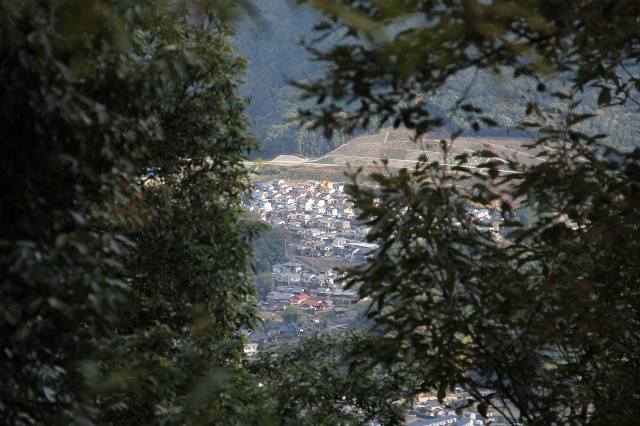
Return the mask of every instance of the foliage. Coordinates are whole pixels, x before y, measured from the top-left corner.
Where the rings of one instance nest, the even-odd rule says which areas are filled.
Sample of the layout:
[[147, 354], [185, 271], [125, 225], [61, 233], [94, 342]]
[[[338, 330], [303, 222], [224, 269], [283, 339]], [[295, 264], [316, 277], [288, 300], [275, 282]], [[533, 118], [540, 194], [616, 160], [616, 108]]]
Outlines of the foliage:
[[[399, 419], [399, 407], [386, 399], [401, 395], [396, 381], [379, 382], [380, 395], [366, 396], [376, 383], [375, 376], [350, 377], [338, 362], [338, 349], [318, 351], [314, 344], [287, 354], [297, 374], [290, 374], [280, 361], [268, 359], [252, 368], [242, 356], [242, 340], [237, 330], [254, 326], [255, 289], [250, 282], [250, 240], [260, 226], [241, 217], [241, 200], [249, 185], [242, 160], [254, 142], [245, 133], [244, 101], [236, 95], [237, 76], [244, 66], [228, 45], [230, 30], [224, 18], [227, 2], [173, 2], [65, 2], [0, 2], [0, 53], [0, 130], [4, 138], [1, 149], [0, 242], [0, 327], [4, 338], [0, 354], [0, 419], [7, 425], [138, 424], [291, 424], [348, 421], [359, 424], [364, 416]], [[285, 229], [273, 229], [265, 238], [269, 252], [284, 251]], [[307, 388], [300, 373], [312, 371], [316, 390], [294, 405], [296, 390]], [[353, 390], [360, 400], [342, 397]]]
[[218, 391], [193, 401], [210, 369], [233, 371], [241, 356], [241, 341], [234, 335], [239, 326], [253, 323], [253, 289], [246, 278], [249, 230], [236, 226], [240, 217], [240, 194], [246, 187], [246, 172], [241, 161], [254, 142], [245, 134], [244, 101], [236, 96], [236, 74], [243, 67], [228, 45], [229, 29], [220, 18], [222, 9], [189, 2], [141, 5], [136, 2], [2, 2], [1, 7], [0, 129], [4, 139], [1, 158], [3, 191], [0, 199], [2, 275], [0, 293], [3, 345], [0, 357], [0, 416], [6, 424], [142, 424], [155, 423], [178, 424], [219, 418], [226, 410]]
[[[86, 7], [87, 26], [80, 29], [71, 18], [77, 11], [72, 1], [43, 6], [32, 2], [15, 3], [3, 1], [0, 5], [2, 67], [0, 73], [0, 130], [3, 136], [1, 161], [3, 191], [0, 199], [2, 260], [1, 297], [3, 347], [0, 356], [1, 367], [0, 416], [9, 424], [47, 424], [84, 422], [90, 414], [80, 370], [82, 360], [92, 355], [91, 340], [115, 325], [114, 307], [123, 300], [126, 283], [113, 277], [113, 270], [121, 265], [120, 256], [131, 242], [120, 231], [99, 229], [103, 222], [125, 219], [116, 206], [131, 199], [133, 191], [128, 184], [139, 170], [137, 160], [146, 145], [160, 140], [160, 126], [143, 99], [157, 90], [149, 76], [156, 72], [154, 64], [138, 62], [126, 48], [131, 42], [130, 35], [121, 29], [126, 22], [113, 15]], [[101, 49], [82, 50], [92, 43], [102, 45]]]
[[345, 337], [314, 336], [304, 339], [297, 347], [288, 349], [276, 357], [266, 354], [248, 366], [252, 374], [263, 378], [261, 400], [267, 409], [264, 419], [270, 420], [269, 424], [292, 425], [360, 425], [378, 421], [386, 425], [402, 425], [407, 401], [406, 397], [415, 377], [406, 370], [384, 371], [380, 369], [373, 371], [358, 371], [346, 365], [342, 360], [347, 351], [363, 342], [363, 336], [353, 335]]
[[[297, 153], [304, 156], [317, 157], [342, 144], [346, 135], [337, 130], [333, 138], [323, 138], [320, 129], [311, 129], [312, 120], [299, 114], [298, 108], [311, 109], [315, 103], [314, 99], [301, 103], [296, 100], [300, 92], [287, 85], [288, 80], [309, 81], [320, 76], [323, 63], [310, 60], [310, 53], [296, 43], [299, 39], [311, 40], [317, 36], [323, 37], [319, 46], [324, 49], [337, 45], [344, 32], [330, 30], [319, 34], [311, 30], [320, 18], [310, 7], [295, 8], [286, 0], [267, 1], [256, 1], [257, 16], [248, 16], [239, 23], [237, 40], [241, 53], [248, 58], [247, 81], [243, 90], [254, 99], [248, 110], [255, 123], [252, 129], [261, 143], [262, 154], [266, 159], [282, 153]], [[448, 73], [439, 90], [416, 90], [429, 114], [442, 117], [444, 128], [450, 133], [460, 127], [471, 130], [475, 118], [455, 107], [462, 97], [482, 109], [484, 116], [502, 126], [484, 129], [490, 136], [520, 135], [516, 124], [525, 118], [526, 100], [543, 100], [551, 109], [562, 105], [548, 94], [564, 90], [564, 77], [544, 79], [548, 88], [546, 92], [537, 92], [537, 78], [514, 77], [512, 70], [504, 68], [498, 75], [489, 67], [483, 70], [471, 67]], [[587, 87], [584, 93], [585, 101], [581, 107], [581, 113], [597, 114], [592, 120], [579, 126], [581, 130], [608, 134], [612, 144], [621, 147], [633, 146], [635, 130], [639, 127], [638, 117], [627, 107], [598, 108], [595, 103], [602, 89]], [[420, 44], [419, 37], [427, 37], [427, 33], [419, 30], [391, 40], [375, 54], [381, 56], [378, 72], [388, 68], [399, 70], [404, 67], [407, 74], [411, 73], [413, 61], [417, 63], [430, 51], [442, 53], [439, 57], [446, 61], [447, 53], [455, 51], [455, 41], [445, 42], [436, 49]], [[383, 19], [369, 20], [365, 11], [356, 18], [355, 30], [368, 29], [377, 34], [386, 32], [392, 36], [406, 30], [409, 23], [422, 23], [417, 15], [411, 15], [412, 4], [426, 9], [434, 2], [385, 1], [386, 18], [392, 17], [382, 26]], [[510, 8], [527, 17], [526, 5], [497, 4], [480, 19], [462, 16], [460, 20], [472, 31], [489, 33], [497, 28], [490, 16]], [[358, 104], [346, 100], [334, 102], [336, 114], [344, 114]], [[396, 17], [393, 8], [396, 4], [406, 8], [408, 19]], [[563, 14], [569, 13], [567, 5], [560, 9], [550, 0], [546, 9]], [[378, 128], [381, 116], [370, 115], [371, 128]], [[440, 36], [453, 39], [460, 29], [455, 27], [448, 33]], [[384, 58], [391, 55], [394, 48], [402, 51], [401, 58]], [[330, 0], [321, 5], [320, 9], [332, 9]], [[432, 61], [423, 61], [427, 70], [430, 63], [438, 64], [436, 56]], [[516, 107], [512, 100], [523, 100], [522, 106]], [[513, 54], [529, 48], [516, 46]], [[442, 46], [454, 46], [447, 51]], [[544, 8], [546, 3], [540, 2], [540, 8]], [[391, 88], [393, 82], [384, 82]], [[631, 67], [630, 72], [638, 73]], [[483, 43], [480, 35], [478, 43]]]
[[253, 278], [259, 300], [264, 300], [270, 291], [271, 292], [275, 287], [275, 280], [273, 274], [270, 272], [260, 272]]
[[297, 306], [287, 306], [282, 314], [282, 318], [285, 323], [299, 323], [302, 317], [303, 317], [303, 313], [301, 309]]
[[[640, 150], [616, 150], [590, 124], [596, 109], [623, 108], [637, 120], [637, 110], [638, 69], [637, 2], [568, 1], [561, 3], [542, 0], [475, 2], [444, 1], [406, 1], [366, 2], [346, 1], [313, 2], [328, 15], [316, 28], [324, 34], [343, 34], [342, 42], [328, 49], [310, 47], [318, 59], [331, 65], [323, 78], [298, 84], [318, 106], [302, 112], [328, 135], [337, 129], [353, 131], [375, 118], [414, 129], [418, 137], [443, 123], [442, 117], [433, 114], [427, 94], [436, 96], [454, 78], [467, 70], [505, 74], [534, 83], [536, 89], [521, 99], [509, 99], [513, 109], [524, 111], [514, 126], [532, 134], [531, 146], [545, 161], [533, 166], [509, 162], [507, 174], [489, 150], [477, 154], [488, 158], [481, 170], [466, 168], [467, 155], [458, 157], [460, 166], [452, 169], [424, 162], [412, 170], [373, 174], [377, 187], [359, 186], [356, 175], [349, 191], [364, 222], [373, 227], [367, 239], [381, 246], [367, 263], [348, 272], [350, 285], [371, 301], [368, 313], [378, 337], [354, 349], [351, 355], [365, 365], [410, 366], [426, 378], [414, 391], [435, 390], [440, 398], [457, 385], [467, 389], [481, 412], [492, 406], [514, 424], [632, 424], [637, 417], [640, 388], [634, 379], [640, 366], [638, 264], [634, 256], [638, 249]], [[498, 238], [476, 228], [465, 211], [469, 203], [500, 207], [507, 222], [505, 236]], [[463, 117], [473, 130], [508, 125], [490, 116], [463, 93], [450, 109]], [[516, 202], [526, 210], [527, 227], [511, 218]], [[344, 104], [352, 105], [348, 118], [336, 119]], [[637, 136], [632, 136], [618, 145], [637, 146]], [[446, 152], [460, 132], [440, 144]]]
[[118, 334], [103, 347], [108, 359], [100, 368], [108, 375], [131, 369], [136, 371], [122, 387], [100, 395], [103, 408], [124, 401], [126, 409], [106, 413], [106, 419], [118, 424], [141, 424], [159, 415], [167, 423], [182, 424], [197, 417], [200, 421], [219, 418], [221, 408], [219, 399], [201, 400], [199, 407], [189, 403], [198, 380], [214, 368], [224, 368], [240, 358], [240, 340], [234, 336], [239, 327], [252, 325], [254, 320], [253, 289], [248, 279], [250, 246], [246, 240], [240, 221], [242, 193], [247, 190], [247, 174], [242, 162], [252, 142], [245, 132], [247, 122], [243, 115], [244, 102], [235, 95], [235, 75], [244, 66], [228, 46], [229, 29], [214, 13], [204, 16], [197, 25], [188, 24], [189, 12], [179, 15], [158, 30], [151, 29], [144, 34], [144, 54], [162, 58], [169, 51], [165, 60], [179, 72], [164, 77], [164, 97], [151, 104], [163, 130], [164, 141], [148, 147], [141, 161], [153, 171], [153, 178], [143, 177], [139, 183], [143, 203], [154, 212], [151, 223], [145, 225], [131, 236], [137, 248], [128, 253], [122, 273], [132, 289], [133, 303], [123, 309]]
[[252, 243], [253, 251], [253, 256], [255, 263], [255, 268], [258, 273], [263, 272], [270, 272], [274, 264], [279, 263], [283, 263], [287, 261], [287, 254], [284, 249], [288, 248], [287, 244], [291, 242], [290, 231], [285, 226], [269, 226], [267, 230], [261, 233]]

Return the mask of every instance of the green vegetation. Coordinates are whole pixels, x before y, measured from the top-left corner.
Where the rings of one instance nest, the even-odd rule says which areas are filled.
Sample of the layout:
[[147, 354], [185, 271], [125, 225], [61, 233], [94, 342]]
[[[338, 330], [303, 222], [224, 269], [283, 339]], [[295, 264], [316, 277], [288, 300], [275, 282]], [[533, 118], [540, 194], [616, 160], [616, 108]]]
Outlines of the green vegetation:
[[[232, 50], [231, 2], [38, 1], [0, 0], [0, 185], [0, 331], [0, 419], [7, 425], [263, 424], [300, 425], [400, 424], [413, 395], [426, 391], [442, 397], [456, 386], [465, 387], [481, 412], [492, 407], [514, 424], [633, 424], [638, 419], [640, 300], [639, 288], [640, 149], [617, 149], [637, 146], [638, 32], [640, 5], [634, 0], [511, 1], [405, 0], [312, 2], [326, 14], [307, 53], [330, 65], [319, 78], [307, 74], [317, 63], [296, 56], [285, 39], [307, 31], [290, 18], [293, 9], [278, 2], [259, 2], [255, 17], [238, 24], [279, 49], [253, 47], [249, 80], [255, 87], [258, 138], [269, 142], [264, 152], [294, 151], [316, 156], [344, 142], [346, 136], [389, 124], [424, 132], [454, 132], [448, 142], [455, 142], [461, 129], [529, 132], [546, 162], [510, 165], [516, 174], [501, 176], [498, 163], [487, 162], [487, 172], [452, 171], [436, 163], [393, 172], [378, 168], [369, 178], [378, 186], [364, 185], [356, 175], [349, 191], [380, 248], [369, 262], [350, 271], [350, 285], [371, 301], [360, 325], [376, 324], [370, 333], [311, 338], [272, 357], [268, 353], [250, 362], [243, 356], [241, 331], [257, 326], [255, 301], [273, 286], [268, 263], [284, 258], [285, 231], [277, 227], [256, 240], [260, 226], [243, 216], [240, 206], [250, 184], [243, 160], [256, 145], [247, 132], [246, 101], [236, 94], [245, 62]], [[474, 229], [464, 209], [469, 205], [501, 205], [511, 234], [501, 241]], [[513, 220], [511, 201], [494, 190], [503, 187], [522, 207], [522, 221]], [[319, 179], [315, 168], [286, 169], [302, 180]], [[285, 90], [276, 76], [284, 68], [287, 76], [306, 80]], [[300, 112], [293, 102], [300, 90], [306, 96]], [[282, 118], [303, 119], [303, 132]], [[311, 24], [316, 15], [306, 9], [302, 19]], [[290, 307], [286, 319], [299, 319], [299, 312]], [[248, 39], [235, 38], [244, 50]]]
[[291, 241], [290, 232], [283, 226], [270, 226], [252, 241], [253, 252], [253, 256], [255, 264], [255, 268], [257, 272], [271, 272], [272, 266], [277, 263], [283, 263], [287, 261], [287, 254], [285, 251]]
[[288, 306], [283, 312], [282, 316], [284, 323], [299, 323], [303, 316], [303, 312], [299, 307], [295, 306]]
[[259, 300], [264, 300], [269, 292], [273, 291], [275, 287], [275, 282], [273, 274], [270, 272], [260, 272], [253, 278], [253, 282], [256, 288], [257, 293]]
[[[447, 114], [457, 126], [441, 149], [450, 150], [463, 130], [502, 132], [510, 128], [531, 133], [531, 148], [540, 152], [544, 162], [509, 164], [515, 174], [502, 175], [491, 151], [475, 153], [487, 157], [487, 173], [476, 173], [460, 167], [457, 174], [439, 164], [426, 162], [398, 173], [383, 172], [371, 176], [380, 186], [375, 189], [358, 184], [358, 175], [349, 190], [362, 219], [373, 228], [367, 239], [380, 245], [370, 261], [349, 271], [350, 284], [371, 300], [367, 316], [376, 323], [375, 336], [349, 354], [364, 369], [382, 365], [392, 368], [415, 368], [424, 379], [414, 391], [434, 391], [441, 398], [457, 385], [465, 388], [482, 413], [490, 406], [513, 424], [632, 424], [637, 420], [640, 386], [635, 378], [640, 367], [639, 322], [640, 293], [637, 286], [640, 212], [640, 149], [615, 149], [637, 145], [638, 104], [638, 20], [640, 5], [634, 1], [605, 2], [585, 0], [559, 2], [540, 0], [474, 2], [389, 1], [385, 2], [316, 2], [327, 17], [316, 27], [322, 35], [343, 34], [337, 46], [310, 45], [317, 59], [328, 64], [327, 72], [318, 79], [300, 82], [305, 98], [318, 104], [303, 111], [303, 117], [327, 132], [368, 128], [373, 120], [413, 129], [417, 135], [443, 128]], [[500, 205], [511, 230], [506, 239], [496, 239], [474, 228], [465, 209], [469, 205]], [[522, 204], [525, 223], [512, 220], [510, 199]], [[504, 86], [499, 90], [476, 88], [490, 77]], [[452, 100], [445, 109], [438, 107], [443, 99]], [[459, 158], [462, 166], [472, 152]], [[624, 122], [614, 120], [624, 110]], [[351, 105], [346, 118], [343, 105]]]
[[[346, 411], [342, 392], [324, 395], [294, 409], [273, 402], [293, 398], [291, 382], [299, 379], [265, 357], [260, 369], [249, 370], [238, 331], [256, 326], [256, 289], [251, 283], [251, 241], [259, 227], [242, 218], [241, 204], [250, 183], [243, 161], [255, 144], [246, 132], [245, 101], [235, 93], [244, 62], [230, 48], [229, 8], [225, 2], [157, 2], [146, 4], [124, 1], [85, 2], [73, 0], [46, 2], [1, 0], [0, 5], [0, 132], [3, 138], [0, 157], [2, 192], [0, 196], [0, 328], [3, 339], [0, 354], [0, 419], [3, 425], [280, 424], [317, 424], [314, 419], [332, 419], [325, 424], [342, 424], [345, 416], [357, 424], [361, 412], [373, 418], [398, 411], [382, 397], [370, 402], [363, 398], [371, 374], [350, 378], [350, 411]], [[304, 359], [307, 373], [327, 383], [345, 376], [343, 369], [324, 370], [328, 362], [337, 365], [337, 359], [316, 359], [302, 348], [287, 357], [294, 363]]]
[[[312, 99], [299, 101], [300, 91], [286, 84], [287, 80], [308, 81], [322, 74], [322, 62], [313, 61], [309, 52], [298, 41], [322, 38], [314, 48], [325, 48], [340, 42], [343, 32], [330, 32], [314, 33], [312, 29], [320, 19], [320, 14], [307, 5], [295, 7], [285, 0], [271, 1], [255, 0], [258, 16], [251, 16], [239, 22], [237, 42], [241, 52], [248, 60], [248, 73], [244, 90], [253, 99], [248, 111], [256, 122], [252, 129], [261, 143], [262, 157], [270, 159], [281, 153], [296, 153], [309, 157], [316, 158], [345, 143], [349, 137], [338, 128], [330, 138], [324, 138], [322, 130], [313, 126], [313, 120], [299, 113], [298, 108], [311, 109], [315, 105]], [[471, 130], [475, 119], [456, 106], [463, 102], [471, 102], [483, 110], [483, 116], [501, 126], [485, 128], [482, 135], [491, 137], [524, 136], [528, 134], [517, 127], [526, 118], [526, 102], [541, 102], [547, 104], [547, 108], [563, 110], [566, 102], [549, 95], [555, 91], [564, 91], [566, 81], [561, 74], [544, 80], [548, 90], [543, 92], [537, 91], [538, 79], [522, 77], [522, 70], [516, 77], [512, 69], [496, 67], [497, 74], [490, 66], [452, 68], [438, 74], [445, 66], [433, 60], [433, 77], [442, 88], [423, 87], [417, 90], [414, 98], [406, 97], [397, 101], [409, 104], [418, 100], [431, 115], [441, 117], [444, 125], [439, 129], [430, 129], [432, 137], [441, 138], [460, 127]], [[443, 61], [449, 45], [456, 46], [455, 38], [463, 35], [455, 32], [439, 34], [441, 46], [427, 39], [428, 34], [408, 33], [394, 40], [416, 17], [398, 21], [394, 16], [383, 26], [364, 20], [361, 24], [370, 26], [364, 38], [371, 37], [375, 40], [389, 40], [386, 47], [377, 52], [381, 68], [394, 72], [406, 69], [409, 75], [422, 58], [427, 46], [435, 45], [434, 51], [441, 51]], [[577, 126], [582, 131], [608, 134], [610, 144], [620, 147], [635, 147], [635, 136], [640, 123], [633, 110], [620, 104], [601, 109], [596, 103], [602, 88], [584, 86], [584, 103], [579, 108], [581, 114], [595, 114], [595, 118]], [[354, 122], [343, 121], [358, 105], [345, 99], [334, 102], [334, 116], [347, 127]], [[368, 120], [372, 130], [381, 127], [384, 115], [372, 110]], [[396, 5], [410, 10], [417, 2], [386, 0], [387, 8], [391, 10]], [[492, 13], [499, 14], [498, 9], [522, 9], [511, 13], [522, 13], [527, 20], [526, 5], [496, 6]], [[371, 77], [352, 74], [348, 77], [353, 81], [361, 81], [363, 89]], [[638, 74], [633, 64], [625, 63], [628, 72]], [[476, 28], [480, 35], [478, 40], [491, 37], [481, 35], [488, 29]], [[331, 10], [330, 2], [319, 8]], [[384, 82], [384, 89], [392, 87], [392, 83]], [[535, 58], [539, 66], [547, 66]], [[549, 2], [549, 8], [556, 10], [555, 6]], [[477, 22], [466, 17], [459, 19]]]
[[233, 76], [244, 64], [228, 46], [229, 29], [216, 10], [202, 9], [196, 20], [189, 4], [161, 2], [146, 6], [125, 2], [0, 2], [0, 15], [2, 67], [0, 71], [0, 131], [2, 135], [1, 251], [0, 324], [4, 338], [0, 359], [0, 416], [5, 424], [178, 424], [213, 421], [225, 412], [224, 402], [202, 393], [203, 381], [212, 369], [233, 370], [241, 358], [241, 341], [234, 335], [240, 326], [254, 324], [253, 290], [246, 278], [249, 245], [245, 237], [252, 231], [237, 226], [241, 213], [241, 196], [248, 183], [242, 161], [254, 143], [245, 130], [244, 101], [235, 94], [237, 82]]

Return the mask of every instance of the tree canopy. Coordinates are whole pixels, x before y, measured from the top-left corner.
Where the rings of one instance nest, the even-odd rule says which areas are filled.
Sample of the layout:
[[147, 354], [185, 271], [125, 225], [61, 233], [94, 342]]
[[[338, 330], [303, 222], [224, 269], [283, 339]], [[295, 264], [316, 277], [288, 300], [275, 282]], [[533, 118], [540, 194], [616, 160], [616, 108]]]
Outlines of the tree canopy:
[[[498, 160], [491, 149], [455, 156], [458, 166], [448, 167], [424, 160], [413, 169], [385, 169], [374, 175], [375, 187], [359, 185], [356, 174], [349, 190], [362, 220], [373, 228], [367, 239], [380, 245], [366, 264], [349, 270], [349, 285], [372, 300], [367, 314], [375, 323], [376, 338], [351, 352], [364, 365], [416, 367], [422, 380], [415, 391], [437, 391], [439, 398], [458, 385], [464, 388], [481, 411], [491, 406], [513, 424], [631, 424], [638, 417], [639, 311], [637, 244], [639, 237], [640, 149], [615, 149], [590, 123], [602, 108], [620, 107], [633, 118], [638, 114], [639, 3], [632, 1], [607, 2], [583, 0], [559, 2], [540, 0], [507, 1], [407, 0], [374, 2], [338, 1], [312, 2], [327, 15], [318, 26], [318, 42], [330, 35], [341, 34], [341, 41], [332, 47], [308, 44], [316, 59], [329, 65], [322, 78], [297, 83], [317, 105], [301, 112], [328, 136], [337, 130], [355, 131], [376, 121], [411, 128], [418, 138], [443, 125], [447, 118], [433, 113], [430, 103], [461, 73], [490, 73], [526, 82], [532, 89], [508, 101], [523, 114], [516, 123], [504, 124], [489, 115], [468, 96], [474, 82], [473, 78], [450, 110], [464, 116], [473, 132], [500, 126], [529, 133], [528, 147], [541, 161], [531, 165], [509, 157]], [[506, 223], [499, 238], [475, 226], [466, 209], [481, 206], [499, 210]], [[450, 154], [463, 127], [439, 142], [446, 156]], [[526, 225], [514, 219], [518, 209], [528, 209], [530, 219]], [[637, 132], [633, 132], [622, 145], [637, 147]], [[485, 158], [484, 164], [469, 167], [470, 156]]]
[[[243, 160], [255, 144], [246, 131], [245, 100], [236, 93], [244, 62], [232, 49], [228, 17], [233, 2], [60, 1], [0, 1], [0, 165], [0, 224], [0, 328], [3, 338], [0, 353], [0, 417], [6, 425], [275, 424], [316, 425], [321, 418], [328, 424], [357, 424], [365, 417], [399, 419], [400, 407], [387, 401], [402, 400], [403, 391], [393, 381], [378, 381], [381, 397], [367, 398], [366, 393], [382, 372], [351, 376], [340, 362], [341, 346], [324, 339], [286, 354], [294, 374], [267, 354], [253, 365], [244, 357], [240, 332], [255, 327], [256, 288], [251, 284], [251, 240], [260, 226], [242, 218], [241, 204], [249, 183]], [[292, 405], [307, 382], [317, 390]], [[283, 230], [275, 230], [270, 245], [287, 237]]]
[[242, 195], [249, 182], [242, 161], [255, 144], [246, 132], [245, 101], [235, 93], [243, 62], [231, 49], [224, 7], [191, 2], [144, 4], [137, 2], [0, 2], [0, 22], [0, 91], [2, 192], [0, 196], [1, 234], [0, 326], [4, 337], [0, 357], [0, 416], [5, 424], [146, 424], [153, 423], [180, 424], [220, 417], [223, 403], [201, 392], [200, 383], [213, 368], [236, 368], [242, 353], [238, 327], [254, 324], [253, 288], [248, 281], [249, 230], [239, 226]]
[[[639, 371], [638, 214], [640, 186], [640, 150], [612, 148], [598, 126], [585, 126], [611, 107], [637, 118], [638, 2], [524, 0], [520, 1], [394, 0], [371, 2], [341, 0], [311, 2], [328, 16], [316, 28], [320, 38], [308, 45], [311, 54], [329, 65], [326, 75], [297, 84], [305, 93], [304, 128], [318, 142], [313, 128], [340, 135], [387, 123], [415, 129], [417, 138], [444, 123], [429, 103], [458, 76], [470, 85], [449, 108], [461, 116], [461, 130], [503, 126], [531, 134], [531, 146], [543, 160], [533, 165], [497, 159], [489, 150], [457, 156], [457, 168], [423, 161], [415, 169], [387, 170], [373, 176], [377, 187], [360, 186], [355, 175], [350, 193], [379, 248], [367, 263], [350, 271], [349, 283], [372, 302], [366, 314], [375, 325], [372, 334], [341, 339], [316, 338], [275, 358], [267, 355], [250, 364], [243, 356], [239, 331], [255, 325], [255, 289], [251, 284], [250, 240], [257, 228], [242, 218], [240, 205], [248, 180], [242, 161], [255, 144], [246, 132], [245, 101], [236, 94], [244, 63], [231, 49], [230, 2], [22, 1], [0, 0], [0, 184], [0, 328], [3, 338], [0, 354], [0, 416], [6, 424], [357, 424], [376, 421], [400, 425], [404, 408], [419, 391], [434, 391], [440, 396], [457, 385], [464, 387], [481, 411], [491, 406], [514, 424], [633, 424], [638, 417]], [[499, 120], [470, 98], [476, 72], [511, 76], [529, 86], [511, 101], [522, 112], [513, 123]], [[506, 228], [499, 239], [476, 227], [466, 212], [470, 205], [500, 208]], [[460, 132], [440, 142], [446, 156]], [[485, 164], [468, 168], [470, 155], [487, 158]], [[527, 224], [515, 220], [519, 209], [527, 209]], [[635, 133], [618, 146], [636, 147]], [[321, 44], [328, 37], [339, 38], [337, 43]]]

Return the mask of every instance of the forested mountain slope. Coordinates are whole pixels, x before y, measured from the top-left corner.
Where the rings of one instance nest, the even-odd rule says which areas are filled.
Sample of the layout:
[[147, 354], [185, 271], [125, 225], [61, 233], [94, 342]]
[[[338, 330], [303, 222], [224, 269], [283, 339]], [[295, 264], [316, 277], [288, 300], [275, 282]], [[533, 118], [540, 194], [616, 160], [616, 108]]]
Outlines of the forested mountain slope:
[[[296, 153], [309, 157], [319, 157], [345, 143], [345, 137], [339, 134], [328, 140], [318, 131], [299, 123], [298, 109], [306, 106], [298, 100], [299, 92], [286, 82], [310, 79], [319, 74], [321, 65], [310, 60], [310, 56], [299, 42], [302, 38], [311, 39], [318, 12], [306, 6], [296, 6], [285, 0], [255, 1], [256, 14], [244, 16], [238, 24], [236, 43], [240, 53], [247, 58], [247, 73], [244, 93], [253, 99], [248, 111], [254, 122], [252, 129], [261, 144], [261, 152], [256, 154], [268, 159], [283, 153]], [[497, 75], [487, 71], [476, 72], [468, 69], [451, 77], [443, 89], [435, 93], [423, 94], [431, 114], [443, 117], [445, 121], [444, 131], [447, 135], [459, 128], [470, 130], [472, 122], [463, 114], [451, 112], [458, 101], [464, 96], [466, 101], [482, 109], [485, 116], [494, 120], [505, 128], [483, 130], [482, 136], [523, 136], [522, 132], [515, 130], [515, 124], [523, 120], [526, 112], [522, 101], [541, 101], [558, 112], [566, 110], [569, 102], [552, 101], [549, 93], [563, 90], [563, 81], [557, 80], [555, 89], [542, 92], [537, 91], [537, 83], [531, 79], [517, 78], [507, 72]], [[581, 130], [609, 134], [610, 144], [617, 147], [629, 147], [633, 145], [633, 137], [640, 128], [640, 122], [633, 105], [594, 110], [585, 107], [582, 112], [597, 115]], [[584, 95], [584, 104], [595, 105], [600, 92], [595, 89]], [[338, 34], [332, 39], [324, 40], [326, 44], [338, 41]]]

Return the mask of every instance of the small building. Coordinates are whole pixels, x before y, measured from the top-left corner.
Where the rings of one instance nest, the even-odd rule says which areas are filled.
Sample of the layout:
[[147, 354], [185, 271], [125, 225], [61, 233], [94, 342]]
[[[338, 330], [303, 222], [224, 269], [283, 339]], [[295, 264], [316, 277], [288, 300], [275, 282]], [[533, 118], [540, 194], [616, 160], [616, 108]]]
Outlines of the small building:
[[252, 342], [253, 343], [248, 343], [244, 345], [244, 354], [248, 356], [253, 356], [257, 355], [258, 351], [258, 343]]
[[300, 274], [302, 270], [302, 264], [294, 262], [287, 262], [283, 264], [282, 265], [285, 271], [291, 273], [296, 274]]

